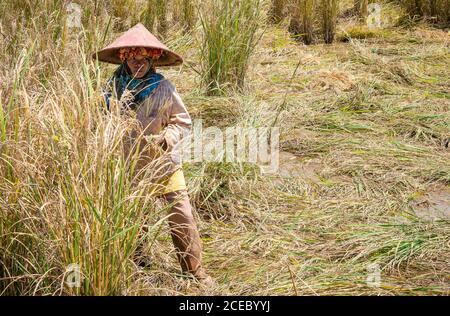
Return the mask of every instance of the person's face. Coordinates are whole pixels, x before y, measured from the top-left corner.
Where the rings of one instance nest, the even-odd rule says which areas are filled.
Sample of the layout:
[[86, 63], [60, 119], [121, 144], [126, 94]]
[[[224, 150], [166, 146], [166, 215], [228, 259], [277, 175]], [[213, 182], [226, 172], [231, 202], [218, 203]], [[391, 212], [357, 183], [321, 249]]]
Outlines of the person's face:
[[127, 64], [131, 71], [133, 76], [136, 78], [141, 78], [146, 74], [150, 67], [150, 63], [148, 59], [141, 55], [137, 55], [135, 56], [126, 60]]

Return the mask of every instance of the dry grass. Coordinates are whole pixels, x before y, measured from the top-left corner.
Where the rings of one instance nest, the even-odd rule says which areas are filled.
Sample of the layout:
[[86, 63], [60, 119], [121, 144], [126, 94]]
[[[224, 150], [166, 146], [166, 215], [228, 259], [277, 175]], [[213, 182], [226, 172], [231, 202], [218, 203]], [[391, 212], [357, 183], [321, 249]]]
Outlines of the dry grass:
[[196, 7], [197, 3], [196, 0], [175, 0], [172, 5], [172, 9], [174, 13], [174, 19], [179, 21], [182, 27], [185, 32], [191, 32], [195, 26], [196, 22]]
[[337, 19], [339, 12], [339, 1], [335, 0], [322, 0], [320, 6], [322, 13], [322, 27], [324, 42], [328, 44], [332, 43], [334, 40], [336, 29]]
[[[231, 0], [221, 1], [213, 0], [207, 5], [202, 6], [200, 17], [203, 29], [203, 34], [201, 54], [201, 64], [203, 76], [203, 83], [208, 94], [211, 95], [218, 95], [228, 91], [236, 90], [243, 91], [245, 82], [246, 74], [249, 67], [249, 60], [260, 37], [261, 17], [262, 0], [245, 0], [235, 1]], [[211, 14], [211, 12], [216, 12], [216, 14]]]
[[[205, 96], [201, 88], [201, 76], [190, 67], [160, 70], [176, 85], [194, 118], [204, 118], [204, 124], [224, 127], [232, 125], [263, 126], [273, 121], [276, 109], [286, 100], [278, 119], [281, 133], [281, 149], [297, 159], [282, 163], [280, 175], [260, 175], [252, 165], [213, 163], [186, 164], [186, 175], [204, 246], [205, 267], [218, 281], [217, 287], [202, 291], [192, 280], [180, 276], [165, 218], [166, 210], [152, 195], [144, 194], [151, 184], [144, 181], [132, 186], [133, 177], [128, 171], [132, 164], [120, 156], [120, 140], [131, 122], [117, 117], [106, 118], [100, 113], [99, 88], [114, 68], [100, 68], [88, 62], [87, 53], [115, 36], [107, 32], [109, 21], [107, 13], [101, 6], [95, 24], [85, 15], [87, 28], [78, 34], [63, 29], [52, 2], [44, 0], [42, 10], [35, 13], [34, 24], [15, 19], [12, 2], [2, 2], [0, 43], [2, 47], [0, 134], [1, 171], [0, 193], [0, 294], [76, 294], [177, 295], [181, 294], [296, 295], [449, 295], [450, 247], [449, 220], [429, 221], [414, 216], [410, 203], [420, 194], [438, 185], [450, 186], [449, 113], [448, 34], [422, 25], [410, 30], [390, 28], [378, 36], [351, 36], [349, 42], [327, 45], [299, 46], [281, 26], [270, 27], [256, 47], [247, 73], [248, 91], [245, 95]], [[168, 32], [170, 47], [177, 47], [194, 67], [200, 62], [196, 35]], [[131, 256], [138, 243], [137, 227], [147, 225], [146, 254], [151, 264], [150, 269], [140, 270], [132, 263]], [[66, 264], [80, 262], [87, 282], [78, 292], [63, 286]], [[371, 264], [378, 264], [381, 276], [380, 285], [373, 287], [366, 282]], [[38, 33], [37, 27], [46, 23], [47, 33]], [[116, 19], [111, 19], [109, 28], [116, 29]], [[293, 70], [300, 61], [300, 67], [292, 79]], [[305, 173], [288, 175], [294, 169]]]
[[291, 6], [292, 14], [289, 27], [290, 32], [294, 38], [301, 38], [305, 44], [309, 45], [313, 43], [314, 39], [314, 33], [315, 11], [315, 0], [293, 0]]
[[288, 2], [287, 0], [272, 0], [271, 3], [270, 9], [268, 13], [268, 19], [270, 22], [275, 24], [280, 23], [285, 16]]
[[368, 15], [368, 0], [355, 0], [354, 3], [354, 11], [357, 12], [361, 21], [365, 22], [366, 19]]
[[429, 22], [441, 24], [448, 26], [450, 22], [450, 0], [402, 0], [400, 2], [407, 12], [411, 17], [417, 17], [426, 18]]

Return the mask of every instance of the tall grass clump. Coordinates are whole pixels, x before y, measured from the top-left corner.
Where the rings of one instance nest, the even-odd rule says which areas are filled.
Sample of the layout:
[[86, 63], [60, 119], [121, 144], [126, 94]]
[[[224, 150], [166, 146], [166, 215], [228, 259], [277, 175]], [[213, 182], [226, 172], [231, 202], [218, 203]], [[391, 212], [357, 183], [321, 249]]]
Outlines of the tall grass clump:
[[284, 17], [284, 12], [286, 7], [287, 1], [288, 0], [272, 0], [268, 14], [268, 18], [269, 22], [276, 24], [281, 22]]
[[[136, 269], [132, 259], [139, 240], [139, 234], [154, 203], [151, 180], [151, 172], [136, 169], [136, 149], [131, 150], [129, 156], [123, 156], [124, 148], [134, 123], [115, 113], [105, 116], [100, 110], [102, 102], [97, 101], [99, 81], [100, 76], [92, 65], [83, 64], [72, 73], [68, 71], [61, 71], [60, 75], [48, 88], [30, 94], [31, 89], [24, 81], [30, 77], [28, 60], [33, 52], [25, 51], [19, 59], [12, 89], [2, 95], [0, 113], [2, 132], [0, 174], [3, 180], [0, 185], [0, 216], [1, 220], [0, 261], [1, 294], [25, 295], [36, 294], [43, 295], [56, 294], [105, 295], [124, 294]], [[78, 268], [80, 275], [80, 287], [71, 287], [65, 282], [76, 280], [71, 278]], [[145, 182], [140, 176], [146, 172]]]
[[169, 24], [168, 17], [168, 5], [167, 0], [147, 0], [147, 5], [146, 9], [144, 13], [143, 20], [147, 28], [153, 32], [156, 31], [159, 36], [164, 38], [168, 29]]
[[435, 2], [437, 1], [423, 0], [402, 0], [401, 2], [409, 14], [413, 15], [422, 16], [426, 15], [428, 12], [430, 2], [436, 3]]
[[450, 0], [401, 0], [400, 2], [402, 6], [406, 9], [408, 15], [412, 18], [424, 18], [433, 23], [442, 24], [444, 27], [450, 25]]
[[354, 9], [357, 14], [358, 14], [359, 18], [362, 22], [365, 22], [368, 16], [368, 0], [355, 0], [354, 3]]
[[[150, 189], [150, 181], [142, 181], [135, 173], [135, 156], [124, 157], [122, 148], [129, 134], [130, 123], [115, 115], [102, 117], [99, 110], [101, 105], [94, 101], [93, 80], [86, 71], [81, 82], [66, 73], [61, 75], [59, 84], [52, 85], [45, 101], [41, 102], [21, 89], [21, 97], [8, 106], [9, 113], [8, 122], [20, 122], [15, 125], [2, 122], [7, 135], [2, 147], [2, 178], [6, 179], [0, 186], [2, 227], [1, 264], [4, 275], [0, 276], [4, 281], [3, 290], [11, 294], [76, 294], [99, 295], [123, 294], [129, 285], [135, 269], [132, 259], [139, 240], [140, 228], [145, 225], [145, 214], [152, 209], [153, 199]], [[76, 264], [81, 274], [80, 287], [67, 287], [64, 282], [74, 272], [67, 269]], [[67, 97], [59, 96], [64, 83]], [[29, 99], [29, 103], [21, 106], [19, 102]]]
[[194, 28], [196, 21], [196, 5], [195, 0], [174, 0], [174, 6], [173, 10], [175, 19], [181, 24], [181, 26], [185, 32], [189, 32]]
[[212, 0], [209, 4], [205, 4], [200, 12], [200, 18], [203, 29], [203, 34], [201, 56], [203, 83], [206, 89], [208, 95], [220, 94], [227, 90], [242, 90], [244, 87], [245, 80], [250, 58], [260, 37], [259, 31], [261, 19], [260, 9], [262, 0]]
[[[85, 23], [85, 27], [91, 27], [96, 28], [95, 19], [100, 16], [104, 17], [105, 11], [113, 18], [113, 29], [118, 32], [123, 32], [137, 23], [141, 20], [140, 16], [145, 8], [145, 4], [143, 5], [139, 2], [131, 0], [113, 0], [108, 2], [94, 1], [85, 1], [80, 3], [83, 15], [87, 15], [89, 19], [89, 24]], [[66, 1], [66, 3], [70, 3], [70, 1]]]
[[323, 36], [325, 43], [329, 44], [333, 42], [335, 37], [337, 20], [338, 12], [339, 7], [338, 0], [322, 0], [321, 2], [322, 20]]
[[291, 9], [292, 15], [289, 27], [289, 31], [292, 35], [294, 37], [302, 40], [305, 44], [309, 45], [313, 43], [314, 39], [314, 22], [315, 0], [293, 0]]
[[[82, 27], [75, 32], [64, 33], [63, 7], [51, 5], [52, 1], [35, 2], [33, 20], [16, 20], [19, 13], [28, 2], [3, 1], [1, 5], [2, 29], [9, 36], [0, 36], [0, 46], [7, 49], [0, 52], [0, 56], [7, 67], [0, 67], [0, 234], [0, 295], [99, 295], [126, 294], [137, 268], [133, 260], [134, 252], [141, 239], [141, 227], [145, 226], [154, 207], [155, 193], [155, 165], [142, 168], [138, 165], [145, 142], [129, 143], [135, 137], [142, 138], [136, 120], [119, 115], [118, 104], [112, 103], [112, 113], [106, 114], [101, 110], [104, 105], [101, 90], [105, 78], [94, 63], [88, 62], [92, 47], [97, 46], [101, 31], [96, 30], [92, 36]], [[80, 272], [80, 286], [70, 287], [66, 281], [75, 281], [74, 274]], [[98, 30], [104, 30], [107, 22], [98, 18]], [[133, 144], [142, 144], [139, 148]]]
[[447, 27], [450, 25], [450, 0], [434, 0], [434, 5], [431, 12], [431, 15], [437, 17], [437, 22], [442, 24]]

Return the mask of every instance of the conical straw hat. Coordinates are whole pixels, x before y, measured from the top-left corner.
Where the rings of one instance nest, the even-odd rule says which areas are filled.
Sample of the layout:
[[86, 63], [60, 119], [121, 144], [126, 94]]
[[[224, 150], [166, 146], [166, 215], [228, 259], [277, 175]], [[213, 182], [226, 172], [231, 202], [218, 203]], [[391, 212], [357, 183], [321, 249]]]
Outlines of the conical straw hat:
[[181, 64], [183, 61], [182, 57], [170, 50], [153, 35], [146, 28], [143, 24], [139, 23], [127, 31], [109, 45], [92, 55], [93, 58], [105, 62], [116, 64], [120, 64], [122, 63], [118, 55], [119, 48], [136, 47], [141, 47], [161, 49], [163, 50], [163, 54], [159, 58], [155, 60], [154, 65], [157, 66], [173, 66]]

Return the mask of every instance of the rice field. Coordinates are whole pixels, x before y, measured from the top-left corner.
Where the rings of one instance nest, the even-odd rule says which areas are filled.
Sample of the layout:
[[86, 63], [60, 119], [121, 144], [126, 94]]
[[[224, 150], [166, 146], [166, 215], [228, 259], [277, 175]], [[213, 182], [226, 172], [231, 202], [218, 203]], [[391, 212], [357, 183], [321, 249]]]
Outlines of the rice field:
[[[399, 1], [381, 1], [382, 26], [368, 29], [354, 9], [355, 1], [340, 1], [333, 43], [325, 44], [322, 34], [316, 34], [314, 45], [306, 45], [289, 31], [290, 17], [277, 12], [275, 21], [264, 22], [271, 11], [272, 1], [260, 1], [256, 14], [244, 0], [240, 1], [241, 8], [259, 16], [245, 34], [237, 22], [227, 38], [218, 36], [214, 17], [227, 25], [236, 19], [226, 15], [212, 17], [194, 1], [171, 1], [158, 7], [167, 15], [153, 18], [152, 1], [134, 1], [134, 15], [127, 14], [131, 1], [89, 2], [81, 7], [81, 29], [68, 25], [64, 1], [22, 1], [0, 2], [0, 210], [0, 295], [450, 295], [450, 122], [449, 27], [406, 15], [408, 11]], [[186, 59], [183, 67], [158, 69], [175, 84], [193, 119], [202, 119], [203, 127], [270, 126], [274, 121], [280, 128], [280, 165], [278, 174], [263, 174], [252, 164], [215, 162], [185, 163], [184, 169], [203, 244], [205, 269], [217, 280], [217, 286], [206, 289], [180, 273], [167, 224], [167, 208], [153, 193], [151, 180], [155, 172], [152, 164], [137, 172], [135, 151], [123, 158], [121, 144], [135, 122], [117, 115], [103, 115], [101, 89], [115, 67], [91, 61], [90, 53], [104, 46], [136, 21], [150, 21], [162, 40]], [[228, 64], [209, 63], [207, 56], [224, 48], [216, 43], [225, 39], [236, 46], [219, 54], [233, 53]], [[77, 264], [82, 276], [79, 288], [66, 286], [70, 264]], [[134, 251], [141, 244], [150, 267], [141, 269], [133, 261]], [[212, 69], [227, 70], [227, 76], [210, 78]], [[222, 93], [210, 93], [211, 82], [218, 83]], [[237, 43], [251, 43], [241, 56]], [[315, 21], [315, 30], [321, 31], [320, 21]], [[176, 13], [183, 4], [188, 12]], [[205, 28], [215, 36], [205, 37]]]

